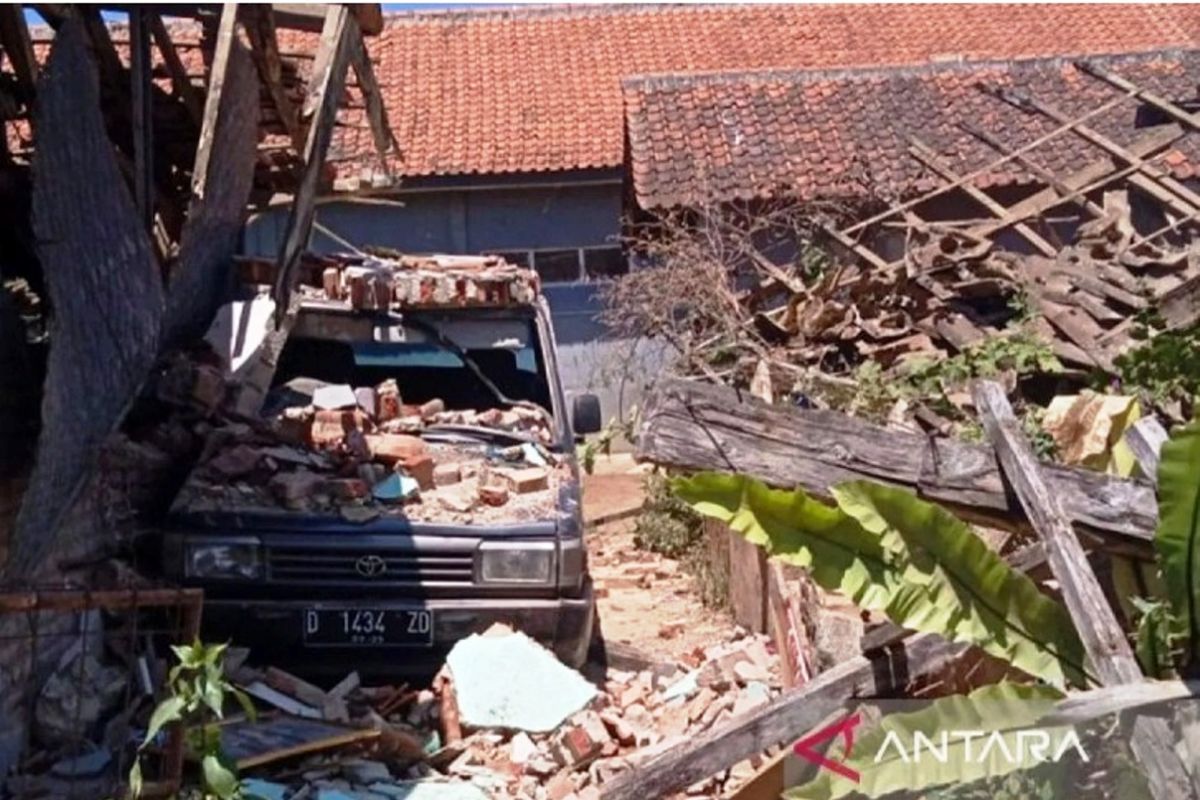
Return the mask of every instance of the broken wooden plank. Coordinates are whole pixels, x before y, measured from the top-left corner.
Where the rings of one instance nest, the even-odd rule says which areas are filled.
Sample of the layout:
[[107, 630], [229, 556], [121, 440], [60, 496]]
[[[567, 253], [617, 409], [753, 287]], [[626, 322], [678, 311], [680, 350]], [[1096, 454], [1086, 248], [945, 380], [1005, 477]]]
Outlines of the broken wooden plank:
[[1006, 208], [969, 181], [965, 181], [938, 156], [935, 150], [915, 137], [909, 137], [912, 144], [911, 154], [945, 179], [959, 184], [967, 194], [999, 219], [1006, 222], [1026, 240], [1044, 255], [1054, 258], [1059, 250], [1022, 221], [1010, 220]]
[[152, 105], [152, 82], [150, 50], [150, 38], [145, 19], [145, 10], [132, 8], [129, 12], [130, 87], [133, 129], [134, 179], [135, 202], [143, 223], [148, 230], [152, 230], [154, 219], [154, 140]]
[[290, 297], [301, 255], [308, 242], [315, 213], [315, 204], [325, 159], [332, 136], [338, 107], [344, 88], [352, 38], [347, 29], [357, 24], [345, 6], [331, 5], [327, 9], [325, 26], [322, 33], [312, 78], [304, 106], [304, 116], [313, 115], [308, 131], [304, 154], [304, 170], [295, 194], [277, 261], [279, 267], [272, 293], [276, 303], [276, 327], [281, 327], [290, 306]]
[[1156, 486], [1161, 447], [1169, 438], [1168, 433], [1155, 417], [1149, 416], [1138, 420], [1125, 432], [1124, 439], [1132, 452], [1144, 477]]
[[939, 675], [970, 648], [962, 644], [952, 644], [933, 634], [922, 634], [868, 657], [858, 655], [819, 675], [810, 683], [781, 695], [768, 705], [731, 720], [725, 725], [668, 750], [647, 762], [621, 774], [601, 788], [602, 800], [641, 800], [648, 797], [665, 797], [778, 744], [789, 745], [852, 698], [876, 696], [901, 691], [914, 682]]
[[243, 17], [244, 24], [251, 47], [251, 51], [261, 82], [267, 89], [275, 110], [296, 151], [302, 151], [304, 138], [298, 111], [283, 85], [283, 65], [279, 50], [274, 17], [269, 6], [259, 5], [249, 7]]
[[1196, 131], [1200, 131], [1200, 115], [1190, 112], [1158, 95], [1144, 89], [1098, 64], [1084, 60], [1074, 62], [1075, 66], [1086, 73], [1100, 79], [1158, 109]]
[[[946, 504], [965, 517], [1004, 529], [1020, 524], [1020, 509], [1008, 498], [994, 454], [989, 447], [880, 427], [837, 412], [768, 405], [736, 389], [680, 379], [661, 379], [646, 396], [636, 453], [642, 460], [688, 469], [708, 469], [738, 472], [784, 488], [800, 487], [818, 496], [829, 497], [829, 487], [841, 481], [866, 478], [910, 488], [925, 498]], [[1109, 546], [1144, 552], [1153, 537], [1158, 511], [1152, 489], [1146, 484], [1059, 465], [1046, 465], [1047, 477], [1073, 521], [1105, 539]]]
[[[994, 381], [978, 381], [971, 392], [983, 426], [996, 451], [998, 459], [1025, 512], [1045, 546], [1048, 562], [1059, 584], [1060, 592], [1089, 658], [1090, 665], [1104, 686], [1140, 683], [1144, 677], [1124, 632], [1096, 577], [1056, 493], [1051, 488], [1009, 404], [1002, 386]], [[1145, 771], [1152, 795], [1158, 800], [1190, 797], [1187, 773], [1172, 748], [1172, 735], [1164, 719], [1137, 718], [1131, 747]]]
[[223, 3], [210, 72], [201, 129], [192, 174], [192, 194], [194, 198], [203, 198], [220, 110], [230, 55], [235, 38], [235, 29], [237, 17], [237, 3]]
[[164, 23], [160, 14], [156, 13], [146, 12], [146, 22], [159, 52], [170, 76], [173, 91], [184, 105], [193, 121], [199, 126], [202, 124], [205, 100], [200, 91], [192, 82]]

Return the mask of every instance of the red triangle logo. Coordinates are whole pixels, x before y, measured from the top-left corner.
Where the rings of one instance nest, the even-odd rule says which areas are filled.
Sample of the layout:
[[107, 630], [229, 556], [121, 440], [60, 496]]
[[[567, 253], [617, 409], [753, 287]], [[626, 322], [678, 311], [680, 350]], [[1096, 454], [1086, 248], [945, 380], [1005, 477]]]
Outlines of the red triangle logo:
[[834, 761], [812, 748], [817, 745], [842, 735], [844, 741], [844, 759], [851, 758], [854, 739], [854, 730], [862, 721], [861, 714], [856, 713], [838, 722], [825, 727], [796, 742], [793, 748], [795, 754], [822, 768], [828, 769], [856, 783], [860, 781], [860, 773], [840, 761]]

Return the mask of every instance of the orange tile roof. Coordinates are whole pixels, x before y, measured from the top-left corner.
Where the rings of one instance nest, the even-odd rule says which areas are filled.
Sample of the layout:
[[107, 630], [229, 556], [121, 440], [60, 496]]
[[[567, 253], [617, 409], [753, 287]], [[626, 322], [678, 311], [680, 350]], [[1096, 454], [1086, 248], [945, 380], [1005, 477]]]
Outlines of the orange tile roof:
[[[1060, 125], [1041, 114], [1019, 109], [983, 89], [1001, 87], [1053, 106], [1073, 119], [1122, 95], [1105, 82], [1080, 71], [1069, 59], [1050, 59], [829, 71], [772, 71], [636, 78], [625, 81], [630, 170], [636, 199], [642, 208], [693, 206], [714, 200], [727, 201], [787, 196], [808, 200], [846, 198], [887, 200], [943, 184], [910, 150], [913, 137], [933, 148], [957, 175], [988, 169], [974, 181], [981, 187], [1036, 181], [1036, 177], [1013, 161], [990, 169], [1001, 155], [960, 126], [964, 123], [976, 126], [1014, 150], [1051, 133]], [[1164, 98], [1199, 105], [1200, 49], [1087, 59]], [[1034, 148], [1027, 157], [1061, 177], [1105, 156], [1103, 151], [1068, 132]], [[1087, 125], [1122, 145], [1138, 137], [1138, 101], [1130, 99], [1089, 119]], [[1164, 164], [1179, 178], [1193, 177], [1200, 166], [1200, 134], [1187, 130], [1174, 147], [1161, 153]]]
[[[624, 138], [621, 80], [633, 75], [756, 69], [807, 69], [1138, 51], [1200, 44], [1200, 6], [1192, 5], [900, 5], [642, 6], [545, 7], [389, 14], [382, 35], [367, 40], [403, 157], [392, 165], [401, 176], [507, 173], [617, 167], [623, 162]], [[342, 127], [331, 154], [346, 174], [359, 172], [371, 150], [370, 130], [362, 122]]]

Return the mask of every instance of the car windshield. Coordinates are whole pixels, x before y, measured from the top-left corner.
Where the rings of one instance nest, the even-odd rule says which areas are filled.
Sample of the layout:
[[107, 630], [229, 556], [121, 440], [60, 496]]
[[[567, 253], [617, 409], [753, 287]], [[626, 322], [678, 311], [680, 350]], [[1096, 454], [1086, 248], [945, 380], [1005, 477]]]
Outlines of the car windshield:
[[276, 387], [306, 379], [331, 384], [375, 386], [389, 379], [396, 380], [404, 403], [422, 403], [440, 398], [450, 410], [504, 408], [503, 398], [534, 403], [547, 410], [551, 409], [550, 392], [536, 325], [532, 316], [480, 317], [412, 314], [365, 327], [357, 320], [339, 326], [326, 322], [320, 325], [299, 325], [283, 349], [275, 377]]

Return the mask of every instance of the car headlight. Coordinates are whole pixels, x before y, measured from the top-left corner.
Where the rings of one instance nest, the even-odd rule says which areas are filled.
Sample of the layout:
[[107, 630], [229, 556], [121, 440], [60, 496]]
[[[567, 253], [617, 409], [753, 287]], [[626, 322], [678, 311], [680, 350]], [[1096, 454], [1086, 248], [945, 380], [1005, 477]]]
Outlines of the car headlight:
[[189, 543], [185, 550], [185, 575], [190, 578], [227, 579], [255, 579], [262, 575], [262, 562], [260, 556], [260, 545], [256, 540], [236, 542], [206, 543]]
[[480, 545], [477, 554], [477, 569], [479, 580], [486, 583], [550, 584], [553, 579], [555, 564], [555, 544], [551, 542], [526, 542], [522, 543], [486, 542]]

